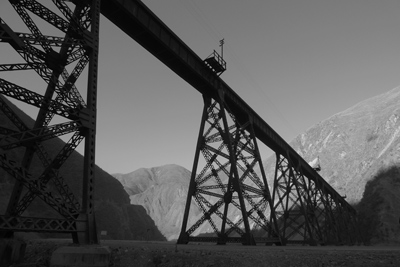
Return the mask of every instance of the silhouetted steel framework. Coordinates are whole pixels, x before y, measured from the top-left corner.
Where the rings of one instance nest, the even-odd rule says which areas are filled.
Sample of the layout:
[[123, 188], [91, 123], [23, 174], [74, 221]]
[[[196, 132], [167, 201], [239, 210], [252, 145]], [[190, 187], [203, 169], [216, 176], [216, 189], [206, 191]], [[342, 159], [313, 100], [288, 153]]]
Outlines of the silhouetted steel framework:
[[[193, 241], [210, 241], [218, 243], [235, 242], [251, 245], [259, 243], [284, 245], [290, 243], [325, 244], [334, 243], [352, 244], [360, 242], [354, 209], [218, 76], [226, 69], [226, 64], [217, 53], [203, 61], [139, 0], [101, 0], [101, 13], [202, 94], [204, 99], [204, 107], [182, 227], [178, 243], [187, 243]], [[33, 129], [27, 127], [4, 102], [0, 102], [1, 108], [19, 130], [0, 128], [3, 137], [0, 141], [1, 148], [5, 150], [20, 146], [26, 147], [26, 153], [21, 163], [15, 163], [4, 154], [0, 155], [1, 166], [16, 178], [16, 184], [6, 214], [0, 217], [0, 228], [6, 236], [14, 231], [47, 231], [72, 233], [77, 243], [97, 243], [97, 237], [93, 208], [94, 161], [96, 113], [96, 87], [99, 17], [99, 1], [72, 1], [52, 0], [63, 18], [35, 1], [31, 0], [10, 1], [30, 30], [30, 34], [14, 32], [1, 20], [0, 41], [8, 43], [22, 56], [26, 64], [0, 64], [1, 71], [34, 69], [47, 84], [44, 96], [0, 78], [0, 93], [35, 106], [40, 110]], [[84, 138], [85, 145], [82, 205], [71, 193], [58, 171], [70, 154]], [[21, 217], [23, 212], [35, 197], [39, 197], [56, 210], [63, 219], [50, 219]], [[276, 166], [272, 185], [268, 185], [258, 147], [260, 141], [276, 152]], [[71, 132], [73, 136], [60, 153], [53, 159], [49, 158], [41, 144], [43, 140]], [[37, 16], [64, 33], [63, 37], [45, 36], [30, 18], [30, 14]], [[87, 105], [83, 100], [74, 83], [89, 63], [87, 97]], [[38, 177], [29, 176], [29, 172], [33, 154], [37, 155], [43, 164], [43, 173]], [[189, 217], [194, 203], [201, 213], [190, 226]], [[208, 224], [212, 232], [210, 236], [196, 236], [203, 224]], [[54, 114], [69, 119], [65, 123], [49, 125]], [[50, 181], [55, 184], [56, 193], [47, 191], [46, 184]], [[73, 65], [72, 72], [68, 73], [65, 67]], [[28, 189], [24, 196], [20, 195], [24, 186]], [[200, 169], [199, 164], [204, 161], [206, 165]], [[69, 9], [73, 3], [76, 9]], [[260, 169], [260, 177], [255, 171]]]
[[[10, 128], [1, 127], [0, 153], [0, 166], [10, 175], [15, 178], [14, 188], [5, 214], [0, 217], [0, 233], [2, 237], [10, 237], [17, 231], [56, 232], [72, 233], [75, 243], [98, 243], [93, 204], [94, 184], [96, 113], [97, 69], [100, 8], [100, 0], [86, 1], [69, 1], [53, 0], [52, 9], [33, 0], [11, 0], [11, 4], [31, 33], [15, 32], [0, 18], [0, 42], [9, 44], [23, 59], [23, 63], [7, 64], [1, 61], [0, 72], [21, 71], [19, 82], [25, 70], [34, 70], [43, 81], [43, 89], [24, 87], [4, 79], [0, 77], [0, 94], [39, 108], [33, 127], [26, 125], [9, 106], [6, 101], [0, 98], [0, 109], [16, 127]], [[82, 196], [75, 196], [59, 173], [59, 169], [82, 140], [85, 140], [84, 161], [84, 172], [82, 176]], [[35, 198], [39, 198], [60, 214], [59, 218], [46, 218], [24, 217], [24, 213]], [[58, 154], [52, 157], [41, 143], [46, 140], [68, 134], [73, 135]], [[75, 85], [86, 67], [87, 71], [86, 103]], [[16, 162], [12, 157], [14, 148], [25, 147], [25, 152], [20, 162]], [[31, 175], [32, 163], [36, 156], [42, 166], [33, 166], [36, 170], [40, 168], [41, 172], [38, 176]], [[52, 27], [51, 32], [62, 36], [45, 35], [41, 32]], [[66, 122], [51, 124], [56, 115]]]

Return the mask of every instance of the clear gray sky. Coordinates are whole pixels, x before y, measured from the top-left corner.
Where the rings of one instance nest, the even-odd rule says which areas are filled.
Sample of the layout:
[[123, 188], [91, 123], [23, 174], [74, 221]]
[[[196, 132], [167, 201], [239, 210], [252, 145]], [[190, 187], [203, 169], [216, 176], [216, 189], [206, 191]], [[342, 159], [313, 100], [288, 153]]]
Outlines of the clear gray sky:
[[[288, 142], [313, 125], [365, 99], [386, 92], [400, 84], [400, 0], [215, 0], [142, 0], [145, 4], [202, 58], [206, 58], [214, 49], [219, 51], [219, 40], [225, 38], [224, 57], [227, 62], [227, 71], [220, 77], [231, 87], [268, 123]], [[203, 104], [200, 94], [102, 16], [100, 42], [97, 145], [96, 160], [98, 165], [110, 173], [127, 173], [142, 167], [151, 167], [174, 163], [191, 170]], [[0, 2], [0, 15], [12, 27], [18, 18], [10, 12], [8, 1]], [[6, 49], [4, 44], [0, 44], [0, 63], [10, 58]]]

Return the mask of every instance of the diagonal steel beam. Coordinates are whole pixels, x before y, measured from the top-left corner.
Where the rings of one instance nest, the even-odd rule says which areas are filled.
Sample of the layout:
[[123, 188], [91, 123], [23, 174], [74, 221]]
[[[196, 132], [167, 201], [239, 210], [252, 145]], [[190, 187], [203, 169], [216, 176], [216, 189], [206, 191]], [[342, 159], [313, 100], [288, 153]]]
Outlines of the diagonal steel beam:
[[20, 132], [15, 132], [6, 136], [0, 137], [0, 148], [5, 150], [17, 147], [25, 144], [34, 142], [43, 141], [50, 139], [73, 132], [78, 131], [83, 126], [77, 121], [73, 121], [50, 126], [38, 128]]

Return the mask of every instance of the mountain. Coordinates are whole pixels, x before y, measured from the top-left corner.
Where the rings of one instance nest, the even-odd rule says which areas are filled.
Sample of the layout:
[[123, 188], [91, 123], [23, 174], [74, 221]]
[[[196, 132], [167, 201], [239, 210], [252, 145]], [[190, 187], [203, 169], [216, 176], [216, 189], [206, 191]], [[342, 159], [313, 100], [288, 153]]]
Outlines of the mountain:
[[[94, 197], [97, 227], [98, 231], [106, 231], [107, 235], [100, 238], [117, 239], [141, 239], [166, 240], [157, 229], [153, 221], [147, 214], [144, 208], [138, 205], [131, 205], [128, 194], [124, 190], [122, 185], [113, 177], [97, 166], [95, 167], [95, 193]], [[76, 197], [80, 199], [82, 190], [83, 156], [77, 152], [74, 151], [60, 169], [60, 174]], [[15, 179], [0, 168], [0, 214], [5, 214], [6, 208], [11, 194]], [[36, 199], [28, 208], [23, 215], [24, 216], [56, 218], [60, 216], [40, 200]], [[65, 142], [58, 138], [55, 138], [42, 143], [48, 153], [53, 158], [64, 147]], [[33, 120], [5, 98], [0, 96], [30, 128], [34, 124]], [[14, 159], [19, 163], [24, 153], [23, 147], [6, 151], [0, 149], [0, 154], [7, 154], [7, 158]], [[4, 128], [18, 130], [4, 113], [0, 109], [0, 124]], [[31, 170], [35, 177], [44, 170], [40, 168], [39, 158], [34, 157]], [[47, 187], [52, 188], [51, 181]]]
[[155, 224], [163, 235], [169, 240], [177, 239], [179, 235], [183, 217], [186, 202], [186, 198], [190, 179], [190, 172], [184, 168], [177, 165], [172, 164], [159, 167], [149, 168], [142, 168], [127, 174], [118, 174], [114, 175], [121, 183], [130, 196], [131, 204], [143, 206], [150, 217], [154, 220]]
[[[319, 157], [321, 168], [320, 175], [351, 204], [358, 210], [361, 230], [367, 242], [372, 244], [383, 243], [400, 243], [399, 219], [400, 215], [400, 138], [400, 86], [388, 92], [366, 100], [315, 125], [295, 138], [290, 144], [308, 163]], [[275, 163], [274, 157], [267, 160], [265, 167], [271, 177], [271, 171]]]

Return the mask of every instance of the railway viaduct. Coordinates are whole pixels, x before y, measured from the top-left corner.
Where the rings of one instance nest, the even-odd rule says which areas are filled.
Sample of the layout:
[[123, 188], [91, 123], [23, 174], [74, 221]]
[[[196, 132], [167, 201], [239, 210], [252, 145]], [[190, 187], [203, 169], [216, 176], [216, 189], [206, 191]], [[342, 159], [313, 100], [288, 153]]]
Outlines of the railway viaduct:
[[[15, 129], [0, 127], [0, 167], [15, 179], [14, 188], [5, 214], [0, 215], [0, 233], [3, 240], [12, 237], [14, 232], [56, 232], [71, 233], [74, 244], [99, 244], [93, 204], [96, 136], [97, 72], [99, 33], [99, 22], [101, 14], [137, 42], [188, 83], [188, 87], [197, 90], [204, 99], [204, 106], [182, 226], [178, 244], [184, 244], [195, 241], [218, 243], [237, 242], [252, 246], [258, 243], [282, 245], [297, 243], [313, 245], [338, 244], [355, 244], [361, 242], [357, 227], [355, 210], [292, 148], [228, 85], [219, 76], [227, 68], [224, 60], [215, 50], [207, 59], [202, 59], [194, 52], [146, 6], [140, 0], [54, 0], [45, 5], [33, 0], [9, 0], [10, 4], [30, 31], [26, 33], [12, 31], [12, 26], [0, 18], [0, 46], [9, 45], [22, 57], [24, 63], [0, 62], [0, 72], [34, 70], [45, 83], [43, 92], [37, 92], [6, 80], [0, 76], [0, 94], [38, 108], [34, 126], [29, 128], [0, 97], [0, 110], [16, 125]], [[83, 184], [82, 196], [78, 197], [73, 194], [58, 171], [81, 141], [85, 142]], [[58, 212], [60, 219], [25, 217], [24, 212], [36, 197]], [[258, 146], [261, 142], [275, 152], [276, 162], [274, 178], [266, 179]], [[45, 140], [72, 133], [72, 137], [55, 157], [50, 157], [41, 143]], [[42, 165], [42, 173], [38, 176], [30, 175], [33, 156], [38, 156]], [[62, 36], [52, 36], [44, 34], [36, 19], [58, 30]], [[15, 162], [8, 156], [8, 152], [21, 147], [25, 148], [21, 162]], [[194, 224], [188, 224], [193, 201], [202, 212]], [[197, 231], [202, 224], [209, 224], [214, 231], [206, 235], [198, 235]], [[87, 78], [87, 88], [79, 90], [77, 80]], [[65, 123], [51, 123], [56, 115], [65, 118]], [[51, 182], [53, 192], [47, 186]], [[81, 75], [85, 69], [87, 76]], [[198, 162], [205, 162], [203, 167]]]

